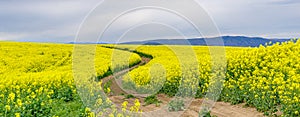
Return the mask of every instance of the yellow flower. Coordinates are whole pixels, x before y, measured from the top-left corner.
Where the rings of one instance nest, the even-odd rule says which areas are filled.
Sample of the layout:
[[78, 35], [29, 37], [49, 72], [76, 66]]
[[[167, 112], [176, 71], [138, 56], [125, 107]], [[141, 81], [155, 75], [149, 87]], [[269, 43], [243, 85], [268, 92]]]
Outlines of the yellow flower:
[[17, 104], [20, 108], [22, 105], [22, 101], [19, 99], [17, 99]]
[[4, 94], [2, 94], [1, 93], [0, 98], [4, 98]]
[[15, 94], [14, 93], [10, 93], [8, 97], [9, 99], [9, 100], [13, 101], [15, 98]]
[[85, 108], [85, 112], [87, 113], [91, 112], [91, 109], [89, 108]]
[[11, 109], [9, 105], [6, 105], [5, 108], [7, 111], [11, 111], [9, 110]]
[[103, 101], [101, 97], [97, 99], [96, 105], [98, 106], [102, 105]]
[[110, 93], [111, 91], [111, 89], [109, 88], [107, 88], [107, 93]]
[[15, 113], [15, 117], [20, 117], [20, 113]]
[[106, 102], [107, 104], [111, 104], [112, 103], [110, 99], [108, 98], [107, 97]]
[[109, 117], [114, 117], [114, 115], [115, 114], [111, 113], [110, 112]]
[[41, 106], [44, 106], [45, 105], [44, 102], [41, 102]]
[[138, 112], [140, 107], [140, 103], [138, 99], [135, 99], [135, 104], [134, 102], [133, 110], [136, 112]]
[[125, 100], [122, 104], [122, 111], [125, 112], [126, 111], [128, 102], [126, 101]]
[[120, 113], [119, 114], [118, 112], [117, 117], [123, 117], [125, 116]]

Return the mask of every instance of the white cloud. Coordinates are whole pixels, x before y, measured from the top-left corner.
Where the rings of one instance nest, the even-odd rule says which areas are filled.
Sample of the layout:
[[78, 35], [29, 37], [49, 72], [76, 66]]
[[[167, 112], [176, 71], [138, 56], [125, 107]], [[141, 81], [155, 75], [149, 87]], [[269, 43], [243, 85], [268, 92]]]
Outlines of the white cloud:
[[268, 37], [272, 37], [279, 34], [286, 34], [279, 37], [291, 37], [291, 33], [300, 33], [300, 22], [296, 19], [300, 19], [300, 13], [297, 11], [300, 11], [299, 2], [288, 0], [282, 1], [284, 0], [268, 0], [264, 1], [260, 0], [228, 0], [224, 1], [216, 0], [203, 0], [200, 2], [204, 8], [208, 11], [213, 18], [220, 29], [221, 33], [225, 35], [233, 34], [248, 35], [254, 35], [259, 36], [264, 35]]
[[[0, 39], [13, 40], [48, 41], [73, 41], [80, 24], [89, 11], [103, 0], [67, 0], [63, 1], [59, 0], [45, 0], [41, 1], [37, 0], [29, 0], [27, 1], [0, 1]], [[300, 1], [294, 0], [211, 0], [198, 0], [198, 1], [210, 15], [214, 20], [220, 30], [222, 35], [231, 35], [229, 34], [242, 35], [272, 37], [279, 37], [281, 38], [299, 36], [300, 28], [300, 22], [298, 21], [300, 18]], [[170, 16], [160, 14], [160, 13], [150, 11], [142, 13], [137, 13], [136, 15], [128, 17], [118, 24], [111, 34], [106, 37], [107, 38], [113, 37], [113, 34], [123, 30], [131, 22], [139, 22], [154, 16], [158, 17], [162, 20], [168, 21], [172, 25], [180, 26], [182, 30], [191, 31], [190, 27], [187, 26], [178, 19], [171, 19]], [[89, 21], [95, 24], [101, 22], [103, 18], [115, 17], [114, 14], [116, 8], [122, 9], [127, 3], [131, 5], [136, 3], [137, 0], [122, 0], [122, 4], [114, 7], [106, 6], [100, 6], [105, 7], [105, 11], [102, 11], [100, 15], [95, 16], [94, 21]], [[169, 4], [181, 6], [184, 8], [189, 8], [189, 4], [184, 4], [188, 1], [177, 0], [170, 0], [168, 1], [161, 1], [165, 4]], [[153, 33], [157, 33], [162, 31], [155, 29], [158, 27], [152, 27]], [[136, 38], [145, 37], [145, 35], [135, 35], [131, 34], [131, 36], [136, 36]], [[92, 32], [97, 31], [97, 27], [88, 29]], [[197, 12], [190, 11], [191, 14], [197, 14]], [[162, 39], [168, 36], [161, 35]], [[151, 30], [149, 26], [146, 30]], [[170, 37], [174, 37], [174, 35], [168, 35]], [[171, 33], [164, 32], [166, 35]], [[98, 25], [102, 27], [106, 25]]]
[[26, 37], [27, 35], [28, 37], [28, 34], [22, 33], [23, 34], [17, 33], [10, 33], [0, 32], [0, 40], [15, 40]]
[[94, 7], [95, 7], [99, 0], [92, 0], [88, 1], [80, 0], [73, 0], [61, 1], [55, 0], [43, 1], [39, 1], [0, 1], [0, 18], [1, 22], [0, 32], [3, 32], [1, 37], [11, 40], [18, 40], [27, 41], [25, 40], [34, 41], [58, 41], [62, 40], [67, 41], [72, 41], [78, 29], [80, 24], [89, 11]]

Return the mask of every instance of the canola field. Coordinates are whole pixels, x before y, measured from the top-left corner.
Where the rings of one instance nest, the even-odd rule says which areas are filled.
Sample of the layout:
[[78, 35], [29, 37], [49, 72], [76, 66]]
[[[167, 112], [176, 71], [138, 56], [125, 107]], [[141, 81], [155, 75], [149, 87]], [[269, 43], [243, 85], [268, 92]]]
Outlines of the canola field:
[[[8, 42], [0, 42], [0, 116], [12, 117], [15, 116], [52, 116], [87, 116], [89, 110], [85, 107], [77, 93], [72, 71], [72, 61], [73, 45], [63, 44], [46, 44], [30, 43]], [[110, 72], [110, 69], [121, 69], [120, 67], [138, 63], [141, 59], [137, 54], [133, 54], [129, 52], [115, 50], [114, 53], [123, 56], [130, 56], [130, 64], [124, 58], [114, 59], [118, 63], [118, 66], [112, 66], [111, 62], [112, 50], [107, 48], [97, 47], [95, 59], [90, 59], [95, 61], [96, 71], [99, 78], [104, 77], [106, 73]]]
[[[280, 111], [283, 116], [299, 116], [300, 104], [300, 63], [298, 62], [300, 57], [300, 41], [291, 41], [287, 42], [272, 44], [255, 48], [241, 47], [213, 47], [217, 50], [224, 50], [226, 54], [213, 59], [211, 53], [219, 54], [215, 52], [210, 51], [210, 47], [200, 46], [175, 46], [161, 45], [157, 46], [115, 45], [104, 45], [137, 51], [154, 57], [150, 62], [131, 71], [123, 77], [123, 82], [124, 88], [134, 90], [140, 93], [162, 93], [172, 96], [193, 96], [197, 98], [203, 98], [210, 91], [209, 86], [219, 86], [212, 84], [216, 81], [223, 82], [222, 87], [217, 87], [218, 90], [222, 90], [217, 100], [222, 101], [229, 102], [233, 104], [245, 103], [249, 106], [254, 107], [268, 116]], [[80, 98], [75, 85], [72, 70], [72, 57], [74, 45], [62, 44], [49, 44], [6, 42], [0, 42], [0, 116], [91, 116], [95, 116], [95, 113], [84, 105]], [[96, 77], [100, 79], [108, 75], [113, 71], [117, 71], [141, 62], [140, 55], [129, 52], [120, 50], [105, 48], [100, 45], [97, 48], [95, 58], [89, 59], [95, 61]], [[121, 57], [112, 59], [112, 53], [116, 53], [119, 56], [130, 56], [130, 61], [125, 57]], [[109, 116], [124, 116], [124, 113], [116, 113], [113, 108], [113, 113]], [[138, 107], [140, 104], [136, 100], [136, 106], [131, 109], [133, 111], [139, 111]], [[100, 99], [100, 103], [96, 102], [98, 104], [104, 104], [105, 101]], [[219, 52], [220, 55], [225, 53]]]
[[[222, 92], [217, 100], [229, 102], [233, 104], [246, 103], [246, 105], [254, 107], [259, 111], [264, 113], [265, 115], [270, 116], [278, 112], [283, 112], [282, 116], [299, 116], [300, 104], [300, 64], [298, 61], [300, 57], [300, 41], [294, 41], [272, 44], [255, 48], [222, 47], [226, 52], [226, 59], [226, 65], [218, 64], [215, 65], [217, 69], [212, 71], [212, 66], [214, 63], [210, 57], [211, 53], [208, 47], [199, 47], [195, 46], [189, 49], [191, 47], [181, 46], [129, 46], [119, 45], [115, 47], [122, 48], [135, 49], [138, 51], [148, 54], [153, 55], [154, 59], [146, 65], [133, 70], [124, 79], [124, 84], [128, 89], [132, 89], [142, 93], [149, 92], [155, 92], [164, 93], [172, 96], [177, 95], [185, 95], [199, 97], [203, 97], [206, 93], [211, 82], [215, 80], [222, 80], [223, 84]], [[190, 93], [197, 91], [195, 95]], [[219, 73], [225, 70], [224, 74]], [[221, 79], [216, 76], [224, 77]], [[198, 84], [193, 84], [198, 81]]]

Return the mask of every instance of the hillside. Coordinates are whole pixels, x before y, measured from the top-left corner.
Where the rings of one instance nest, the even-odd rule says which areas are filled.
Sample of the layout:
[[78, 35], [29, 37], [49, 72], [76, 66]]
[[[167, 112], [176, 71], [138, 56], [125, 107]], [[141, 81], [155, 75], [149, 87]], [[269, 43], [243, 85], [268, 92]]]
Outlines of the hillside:
[[[258, 37], [254, 37], [238, 36], [221, 36], [223, 37], [219, 37], [207, 38], [207, 40], [216, 40], [216, 41], [220, 38], [222, 38], [224, 42], [224, 46], [236, 46], [249, 47], [247, 46], [255, 47], [259, 46], [261, 44], [265, 45], [263, 44], [270, 42], [270, 41], [274, 43], [277, 42], [282, 42], [290, 40], [288, 39], [270, 39]], [[153, 40], [141, 41], [137, 41], [121, 43], [122, 44], [135, 44], [154, 45], [163, 45], [161, 44], [170, 45], [207, 45], [204, 38], [194, 38], [190, 39], [161, 39]], [[220, 46], [220, 44], [212, 44], [212, 46]]]

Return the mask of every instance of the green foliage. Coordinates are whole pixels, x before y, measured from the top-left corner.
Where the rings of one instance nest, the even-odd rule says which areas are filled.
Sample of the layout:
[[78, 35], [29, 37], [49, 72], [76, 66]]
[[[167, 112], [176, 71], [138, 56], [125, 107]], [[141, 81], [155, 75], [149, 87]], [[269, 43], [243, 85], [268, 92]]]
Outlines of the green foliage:
[[183, 111], [184, 109], [184, 101], [181, 99], [180, 99], [177, 98], [173, 100], [168, 103], [168, 110], [171, 111]]
[[158, 100], [156, 96], [157, 95], [152, 95], [147, 97], [146, 97], [144, 101], [145, 101], [145, 105], [156, 104], [160, 103], [162, 102]]
[[199, 117], [216, 117], [218, 117], [214, 115], [212, 116], [211, 113], [212, 112], [205, 109], [203, 111], [202, 109], [199, 113]]
[[103, 89], [105, 93], [110, 93], [111, 92], [110, 88], [112, 83], [112, 81], [110, 80], [104, 84]]
[[125, 98], [127, 99], [131, 98], [135, 98], [136, 97], [131, 94], [128, 94], [128, 96], [127, 94]]

